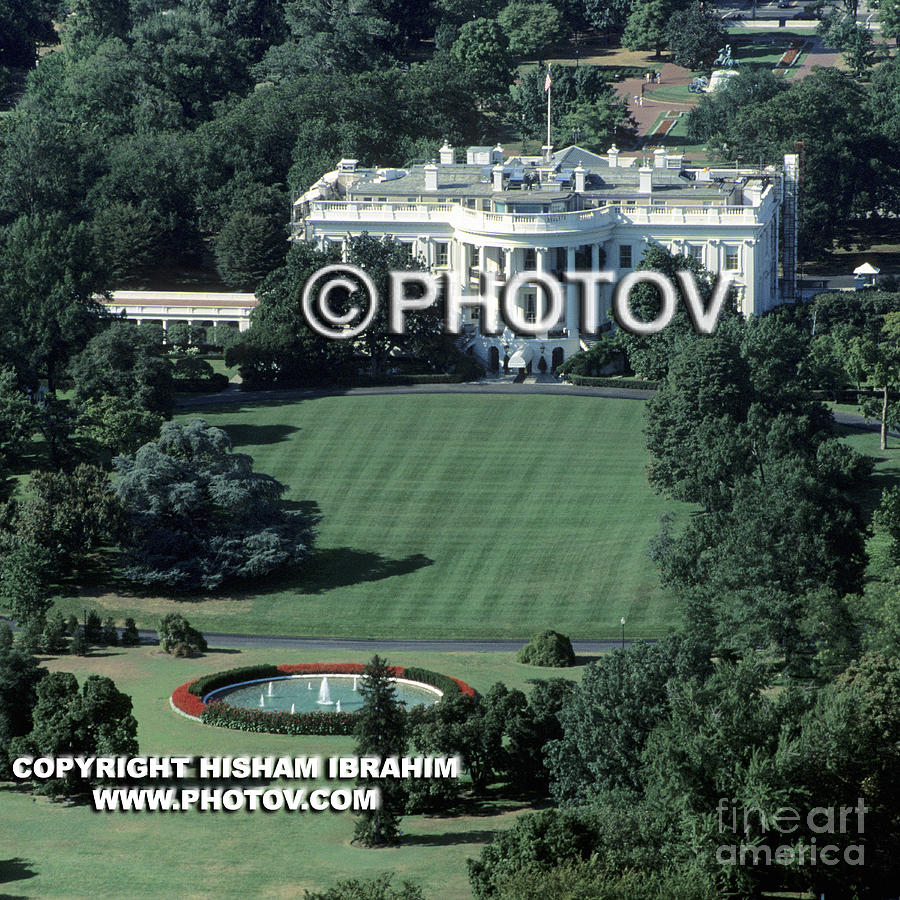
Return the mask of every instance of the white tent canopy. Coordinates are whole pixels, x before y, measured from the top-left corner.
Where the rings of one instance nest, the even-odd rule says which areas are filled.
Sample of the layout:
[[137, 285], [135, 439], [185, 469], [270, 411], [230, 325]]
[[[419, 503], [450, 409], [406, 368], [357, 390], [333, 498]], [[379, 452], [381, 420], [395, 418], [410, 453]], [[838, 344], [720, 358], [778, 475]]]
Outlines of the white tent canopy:
[[867, 262], [853, 270], [853, 275], [876, 275], [880, 273], [880, 269], [875, 267]]

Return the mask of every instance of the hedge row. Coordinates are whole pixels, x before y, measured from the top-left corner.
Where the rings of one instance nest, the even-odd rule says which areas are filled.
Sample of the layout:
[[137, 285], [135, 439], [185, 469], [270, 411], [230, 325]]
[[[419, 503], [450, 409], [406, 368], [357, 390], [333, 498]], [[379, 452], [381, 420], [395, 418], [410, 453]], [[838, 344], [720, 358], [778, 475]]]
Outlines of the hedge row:
[[601, 377], [583, 376], [567, 373], [566, 378], [570, 383], [580, 386], [616, 387], [625, 389], [658, 390], [659, 382], [628, 377]]
[[447, 694], [465, 693], [471, 696], [475, 695], [474, 689], [462, 682], [445, 675], [418, 667], [410, 667], [403, 670], [403, 677], [409, 680], [428, 684]]
[[253, 680], [278, 677], [280, 673], [278, 667], [268, 664], [262, 664], [253, 666], [240, 667], [204, 676], [191, 683], [188, 689], [191, 694], [201, 698], [216, 689], [234, 684]]
[[201, 721], [206, 724], [252, 732], [297, 735], [351, 735], [354, 730], [355, 713], [350, 712], [321, 712], [317, 711], [296, 713], [277, 711], [253, 710], [233, 706], [221, 700], [216, 700], [206, 705], [201, 716]]

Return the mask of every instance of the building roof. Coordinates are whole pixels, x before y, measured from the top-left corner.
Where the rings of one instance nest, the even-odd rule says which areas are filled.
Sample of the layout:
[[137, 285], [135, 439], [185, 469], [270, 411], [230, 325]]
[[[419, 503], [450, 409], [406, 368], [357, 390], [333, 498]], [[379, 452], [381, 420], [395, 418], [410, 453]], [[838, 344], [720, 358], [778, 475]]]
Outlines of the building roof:
[[[612, 167], [608, 158], [574, 145], [554, 152], [550, 166], [538, 157], [509, 157], [504, 163], [504, 191], [494, 191], [492, 165], [471, 163], [437, 164], [437, 190], [426, 190], [425, 165], [414, 165], [404, 169], [357, 169], [345, 183], [345, 197], [350, 200], [385, 198], [386, 202], [415, 202], [421, 199], [448, 202], [465, 198], [498, 198], [502, 195], [509, 199], [553, 201], [570, 197], [574, 189], [574, 169], [580, 165], [586, 172], [585, 197], [594, 196], [603, 202], [648, 195], [640, 190], [640, 158], [620, 156]], [[722, 177], [698, 179], [693, 172], [682, 168], [680, 155], [668, 155], [677, 168], [658, 166], [652, 169], [653, 194], [660, 199], [697, 203], [709, 201], [719, 204], [732, 202], [737, 183], [734, 179]], [[551, 188], [545, 183], [550, 172], [558, 184]]]

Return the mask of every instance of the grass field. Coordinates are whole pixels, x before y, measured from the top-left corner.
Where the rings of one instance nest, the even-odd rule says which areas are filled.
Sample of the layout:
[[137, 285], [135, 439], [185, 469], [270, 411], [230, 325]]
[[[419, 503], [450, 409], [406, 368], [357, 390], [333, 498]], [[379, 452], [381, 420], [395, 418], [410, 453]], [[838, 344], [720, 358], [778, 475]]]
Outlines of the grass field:
[[253, 455], [258, 469], [290, 485], [290, 499], [322, 514], [317, 553], [303, 577], [261, 586], [233, 597], [177, 604], [166, 598], [134, 598], [99, 589], [69, 600], [65, 609], [79, 612], [83, 602], [120, 619], [129, 614], [148, 626], [176, 607], [205, 630], [351, 637], [524, 638], [548, 626], [580, 638], [618, 636], [620, 617], [626, 616], [629, 637], [661, 635], [672, 623], [673, 607], [661, 593], [647, 550], [667, 504], [647, 487], [642, 428], [643, 404], [635, 401], [551, 396], [386, 395], [328, 398], [248, 408], [218, 407], [202, 415], [230, 432], [237, 450]]
[[[302, 898], [304, 888], [322, 888], [343, 877], [368, 877], [389, 870], [423, 885], [429, 900], [454, 900], [471, 897], [464, 860], [475, 855], [526, 806], [492, 796], [455, 817], [409, 816], [402, 821], [405, 837], [400, 847], [371, 851], [352, 846], [353, 816], [349, 813], [238, 812], [234, 813], [99, 813], [85, 806], [66, 806], [0, 784], [0, 893], [4, 897], [62, 898], [180, 898]], [[133, 698], [141, 753], [149, 755], [352, 755], [353, 738], [297, 737], [253, 734], [203, 726], [172, 713], [167, 700], [174, 687], [203, 673], [260, 662], [295, 662], [284, 650], [214, 651], [198, 660], [174, 660], [145, 647], [131, 650], [111, 650], [85, 659], [65, 658], [48, 662], [48, 668], [75, 672], [80, 678], [92, 672], [108, 675]], [[420, 665], [462, 678], [483, 691], [498, 679], [520, 688], [534, 675], [580, 677], [581, 669], [557, 670], [536, 669], [515, 663], [511, 654], [457, 654], [415, 653], [388, 660], [402, 665]], [[303, 661], [366, 661], [350, 653], [304, 653]]]

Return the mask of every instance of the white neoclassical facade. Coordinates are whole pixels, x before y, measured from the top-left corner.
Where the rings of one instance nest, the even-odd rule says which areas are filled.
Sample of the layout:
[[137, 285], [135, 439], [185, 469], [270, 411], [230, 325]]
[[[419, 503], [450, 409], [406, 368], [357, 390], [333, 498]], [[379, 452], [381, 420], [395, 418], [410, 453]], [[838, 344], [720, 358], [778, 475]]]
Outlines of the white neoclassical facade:
[[[481, 294], [483, 274], [490, 273], [501, 284], [517, 272], [540, 270], [560, 276], [571, 270], [613, 271], [616, 281], [637, 267], [648, 244], [696, 257], [709, 271], [730, 273], [744, 314], [760, 314], [795, 294], [797, 157], [787, 156], [783, 167], [757, 170], [685, 168], [682, 156], [658, 150], [642, 159], [621, 155], [614, 144], [604, 156], [574, 146], [539, 157], [504, 157], [503, 147], [468, 147], [465, 164], [456, 162], [454, 149], [444, 144], [438, 161], [405, 169], [363, 168], [348, 158], [294, 201], [292, 219], [294, 238], [343, 247], [347, 238], [366, 232], [376, 237], [390, 235], [424, 258], [431, 271], [447, 273], [453, 290], [462, 296]], [[613, 285], [596, 285], [593, 298], [581, 297], [582, 286], [569, 282], [562, 316], [548, 331], [531, 338], [492, 335], [489, 325], [482, 331], [479, 308], [463, 308], [461, 326], [466, 338], [460, 343], [493, 367], [508, 354], [514, 368], [544, 360], [554, 367], [597, 335], [580, 332], [582, 303], [592, 303], [600, 331], [608, 327]], [[526, 284], [514, 300], [524, 321], [542, 321], [545, 300], [542, 289]]]

